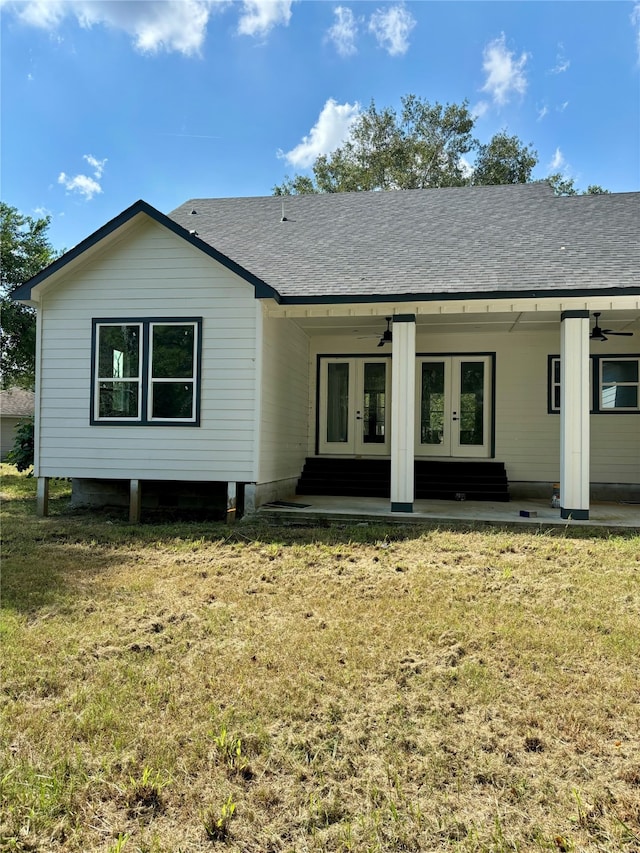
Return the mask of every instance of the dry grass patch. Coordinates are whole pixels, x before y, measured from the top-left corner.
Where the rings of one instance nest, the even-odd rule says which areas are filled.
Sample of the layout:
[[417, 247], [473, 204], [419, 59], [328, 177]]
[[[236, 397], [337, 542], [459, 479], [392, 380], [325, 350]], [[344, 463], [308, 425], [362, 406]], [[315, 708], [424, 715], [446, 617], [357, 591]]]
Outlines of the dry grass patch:
[[636, 537], [582, 538], [503, 531], [391, 530], [378, 527], [291, 530], [197, 524], [128, 526], [120, 518], [68, 512], [63, 484], [50, 519], [36, 519], [24, 478], [5, 479], [2, 641], [1, 805], [0, 850], [65, 851], [324, 851], [640, 851], [640, 582], [640, 540]]

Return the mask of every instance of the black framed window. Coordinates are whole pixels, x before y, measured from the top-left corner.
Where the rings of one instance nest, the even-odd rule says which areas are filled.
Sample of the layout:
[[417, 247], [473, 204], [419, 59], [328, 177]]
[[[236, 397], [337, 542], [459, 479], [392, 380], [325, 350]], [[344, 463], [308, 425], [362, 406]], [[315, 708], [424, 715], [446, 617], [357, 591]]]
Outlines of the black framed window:
[[620, 412], [640, 412], [640, 357], [604, 357], [600, 355], [597, 359], [598, 381], [598, 411], [603, 412], [615, 411]]
[[93, 424], [199, 425], [201, 340], [202, 318], [155, 319], [99, 319], [93, 321], [92, 348], [93, 354], [91, 420]]
[[[600, 414], [625, 413], [640, 414], [640, 355], [616, 355], [610, 356], [590, 355], [590, 385], [591, 413]], [[560, 356], [551, 354], [548, 358], [548, 413], [560, 413]]]

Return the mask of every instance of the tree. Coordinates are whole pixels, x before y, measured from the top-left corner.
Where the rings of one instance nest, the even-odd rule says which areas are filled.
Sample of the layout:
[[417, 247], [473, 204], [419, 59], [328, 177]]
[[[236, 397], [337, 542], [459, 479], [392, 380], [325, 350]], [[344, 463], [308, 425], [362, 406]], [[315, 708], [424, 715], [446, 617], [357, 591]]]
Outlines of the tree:
[[[478, 184], [522, 183], [530, 180], [532, 171], [538, 161], [537, 153], [514, 136], [501, 132], [495, 135], [488, 144], [482, 145], [472, 136], [475, 120], [465, 101], [460, 105], [432, 103], [412, 94], [401, 98], [402, 109], [399, 117], [390, 106], [379, 110], [373, 102], [353, 123], [347, 140], [330, 154], [318, 156], [312, 166], [313, 178], [301, 175], [286, 176], [283, 183], [274, 187], [273, 192], [277, 195], [368, 190], [381, 190], [460, 186]], [[465, 155], [476, 152], [475, 168], [468, 164]]]
[[476, 159], [471, 182], [476, 185], [513, 184], [526, 183], [530, 181], [532, 172], [538, 161], [537, 152], [530, 147], [523, 144], [517, 136], [509, 136], [503, 131], [495, 135], [488, 144], [478, 146]]
[[400, 189], [464, 185], [466, 180], [462, 156], [472, 150], [475, 143], [471, 133], [475, 122], [466, 104], [432, 104], [414, 95], [408, 95], [401, 98], [402, 108], [399, 118], [393, 108], [378, 109], [374, 102], [355, 121], [346, 142], [328, 155], [320, 155], [313, 165], [313, 179], [298, 175], [292, 179], [287, 177], [282, 185], [274, 187], [274, 195], [314, 192], [331, 192]]
[[50, 223], [50, 217], [36, 219], [23, 215], [15, 208], [0, 201], [0, 301], [2, 314], [0, 325], [0, 382], [3, 387], [15, 385], [32, 389], [35, 382], [35, 314], [32, 309], [12, 301], [10, 295], [15, 288], [35, 275], [55, 259], [56, 255], [48, 239], [47, 230]]
[[554, 173], [545, 179], [551, 186], [557, 196], [595, 195], [604, 194], [610, 194], [609, 190], [604, 189], [599, 185], [589, 185], [586, 190], [579, 192], [575, 186], [574, 178], [564, 176], [562, 173]]

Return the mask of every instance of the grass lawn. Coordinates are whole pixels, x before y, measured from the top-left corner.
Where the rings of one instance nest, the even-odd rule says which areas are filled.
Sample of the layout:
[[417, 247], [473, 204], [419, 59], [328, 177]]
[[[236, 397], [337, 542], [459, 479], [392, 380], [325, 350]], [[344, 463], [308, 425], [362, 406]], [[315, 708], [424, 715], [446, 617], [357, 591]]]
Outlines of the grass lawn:
[[122, 516], [68, 510], [68, 484], [53, 484], [49, 519], [35, 518], [35, 483], [3, 465], [2, 668], [0, 738], [0, 851], [124, 851], [130, 853], [213, 851], [363, 851], [578, 851], [639, 853], [640, 842], [640, 538], [627, 536], [589, 537], [579, 531], [545, 533], [362, 526], [315, 529], [186, 522], [129, 526]]

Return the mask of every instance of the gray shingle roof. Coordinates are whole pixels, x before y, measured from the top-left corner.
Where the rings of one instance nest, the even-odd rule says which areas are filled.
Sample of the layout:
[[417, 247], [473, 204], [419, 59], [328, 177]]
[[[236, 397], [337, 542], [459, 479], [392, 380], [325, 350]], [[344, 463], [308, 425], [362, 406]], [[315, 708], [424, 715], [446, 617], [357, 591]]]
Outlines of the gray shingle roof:
[[423, 296], [595, 289], [640, 287], [640, 193], [566, 197], [556, 197], [547, 184], [520, 185], [250, 198], [191, 199], [168, 216], [278, 291], [284, 299], [416, 295]]
[[16, 388], [12, 388], [5, 390], [0, 390], [0, 415], [4, 417], [27, 417], [34, 414], [35, 406], [35, 394], [33, 391]]

